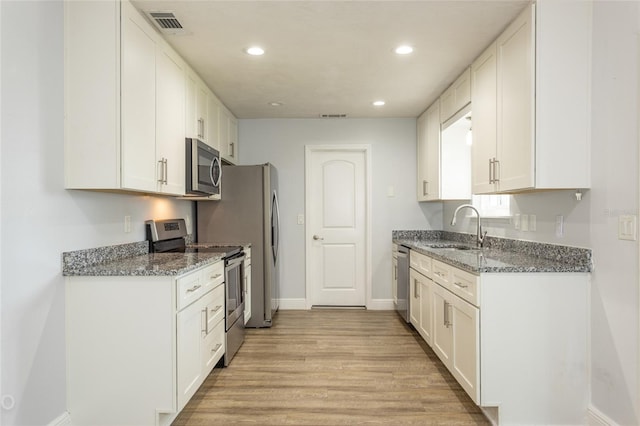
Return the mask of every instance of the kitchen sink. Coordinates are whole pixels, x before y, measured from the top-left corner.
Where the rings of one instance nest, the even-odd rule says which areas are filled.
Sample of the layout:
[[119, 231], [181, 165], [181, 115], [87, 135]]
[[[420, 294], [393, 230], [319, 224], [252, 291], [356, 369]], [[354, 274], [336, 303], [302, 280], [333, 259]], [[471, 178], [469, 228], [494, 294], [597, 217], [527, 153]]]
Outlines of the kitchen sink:
[[453, 250], [470, 251], [478, 251], [483, 250], [480, 248], [467, 246], [465, 245], [433, 245], [435, 246], [430, 246], [431, 249], [442, 250], [448, 250], [455, 251]]

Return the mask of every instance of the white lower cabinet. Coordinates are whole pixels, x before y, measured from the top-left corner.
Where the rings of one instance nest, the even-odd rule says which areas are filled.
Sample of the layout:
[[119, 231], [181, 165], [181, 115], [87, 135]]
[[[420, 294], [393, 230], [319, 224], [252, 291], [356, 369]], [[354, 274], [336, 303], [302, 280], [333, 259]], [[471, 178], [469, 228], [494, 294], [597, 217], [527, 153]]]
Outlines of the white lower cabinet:
[[224, 305], [224, 265], [221, 261], [178, 277], [164, 276], [113, 276], [69, 276], [66, 280], [67, 409], [74, 425], [108, 425], [121, 424], [150, 425], [167, 425], [172, 422], [225, 353]]
[[411, 249], [411, 323], [440, 359], [475, 403], [484, 408], [495, 424], [582, 424], [587, 408], [587, 341], [589, 273], [485, 273], [474, 275]]
[[245, 325], [249, 321], [252, 315], [251, 305], [252, 301], [252, 292], [251, 285], [252, 281], [251, 270], [252, 272], [251, 263], [251, 249], [246, 247], [244, 249], [245, 255], [245, 259], [244, 280], [245, 302], [245, 306], [244, 315]]

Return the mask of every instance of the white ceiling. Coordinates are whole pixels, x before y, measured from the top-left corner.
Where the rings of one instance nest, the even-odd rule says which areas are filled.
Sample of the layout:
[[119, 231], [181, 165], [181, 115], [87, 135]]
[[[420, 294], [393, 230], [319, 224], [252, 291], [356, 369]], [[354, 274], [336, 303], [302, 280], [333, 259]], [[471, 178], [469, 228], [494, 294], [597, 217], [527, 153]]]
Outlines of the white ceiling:
[[[185, 34], [164, 36], [169, 42], [192, 66], [226, 106], [239, 118], [317, 117], [321, 114], [346, 114], [350, 117], [417, 117], [444, 90], [529, 2], [529, 0], [365, 1], [248, 1], [134, 0], [134, 5], [141, 11], [157, 10], [173, 11], [186, 30]], [[408, 56], [397, 56], [392, 49], [402, 43], [413, 45], [414, 53]], [[252, 45], [262, 46], [266, 52], [262, 57], [250, 57], [243, 50]], [[386, 101], [385, 107], [373, 107], [371, 103], [379, 98]], [[282, 102], [280, 107], [269, 106], [269, 102]]]

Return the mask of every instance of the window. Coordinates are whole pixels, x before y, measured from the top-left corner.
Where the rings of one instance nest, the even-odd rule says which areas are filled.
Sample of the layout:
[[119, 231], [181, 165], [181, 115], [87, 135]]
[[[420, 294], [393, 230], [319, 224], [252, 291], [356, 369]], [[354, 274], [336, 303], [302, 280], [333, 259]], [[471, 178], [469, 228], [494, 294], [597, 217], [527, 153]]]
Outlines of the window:
[[472, 204], [480, 213], [483, 218], [488, 217], [499, 218], [511, 216], [510, 205], [511, 195], [472, 195]]

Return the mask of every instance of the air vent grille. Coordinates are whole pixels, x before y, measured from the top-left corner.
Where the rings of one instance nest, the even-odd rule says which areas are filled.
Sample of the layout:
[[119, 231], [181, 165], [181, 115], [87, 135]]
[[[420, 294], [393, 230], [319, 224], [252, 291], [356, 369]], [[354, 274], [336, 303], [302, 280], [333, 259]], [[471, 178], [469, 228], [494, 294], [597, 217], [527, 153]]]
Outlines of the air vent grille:
[[185, 31], [182, 25], [178, 19], [173, 12], [169, 11], [151, 11], [147, 13], [152, 22], [164, 33], [174, 34], [183, 33]]
[[346, 118], [347, 116], [347, 114], [320, 114], [320, 117], [323, 118]]

